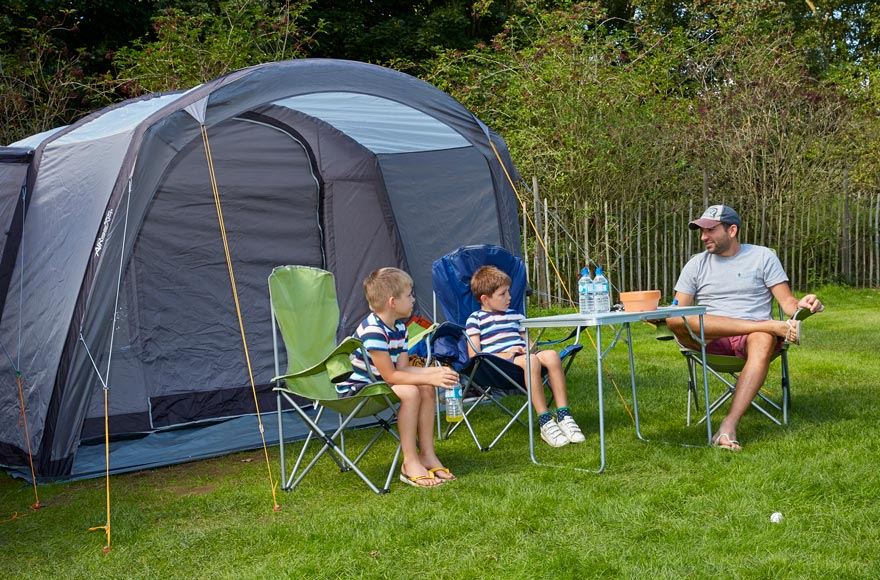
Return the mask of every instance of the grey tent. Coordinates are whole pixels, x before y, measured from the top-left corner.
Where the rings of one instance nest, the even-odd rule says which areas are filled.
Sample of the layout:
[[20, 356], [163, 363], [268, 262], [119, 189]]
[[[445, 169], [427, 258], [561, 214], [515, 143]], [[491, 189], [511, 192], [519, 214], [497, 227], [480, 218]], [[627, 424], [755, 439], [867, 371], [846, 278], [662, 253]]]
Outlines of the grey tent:
[[518, 253], [517, 201], [508, 177], [517, 178], [504, 142], [449, 95], [411, 76], [377, 66], [347, 61], [309, 59], [265, 64], [238, 71], [184, 92], [147, 96], [105, 108], [69, 126], [31, 137], [0, 150], [0, 218], [7, 232], [0, 245], [0, 463], [22, 474], [27, 463], [16, 376], [21, 377], [37, 477], [42, 480], [87, 477], [103, 470], [103, 383], [108, 387], [113, 472], [167, 464], [259, 446], [260, 442], [212, 192], [206, 149], [212, 155], [262, 411], [274, 411], [272, 343], [266, 280], [274, 265], [303, 263], [335, 272], [342, 319], [339, 334], [350, 334], [367, 311], [360, 281], [375, 267], [395, 265], [412, 273], [420, 311], [431, 312], [430, 262], [460, 245], [492, 242]]

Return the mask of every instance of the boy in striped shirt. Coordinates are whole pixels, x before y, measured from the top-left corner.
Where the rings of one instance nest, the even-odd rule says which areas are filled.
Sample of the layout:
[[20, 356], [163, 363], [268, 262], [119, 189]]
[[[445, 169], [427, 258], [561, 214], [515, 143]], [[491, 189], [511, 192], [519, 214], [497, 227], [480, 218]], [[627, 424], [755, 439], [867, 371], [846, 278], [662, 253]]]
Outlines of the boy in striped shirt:
[[[524, 317], [510, 308], [510, 277], [495, 266], [483, 266], [473, 274], [470, 284], [472, 293], [482, 306], [469, 317], [466, 324], [466, 333], [469, 338], [469, 355], [473, 356], [478, 352], [490, 353], [509, 360], [526, 370], [527, 357], [531, 357], [532, 387], [532, 401], [539, 418], [541, 438], [552, 447], [560, 447], [569, 443], [580, 443], [585, 441], [585, 437], [571, 415], [567, 397], [566, 381], [559, 354], [552, 349], [529, 354], [526, 344], [524, 333], [520, 323]], [[541, 376], [542, 368], [547, 368], [550, 388], [557, 406], [555, 414], [549, 410], [544, 392]]]
[[433, 487], [455, 478], [451, 471], [442, 464], [433, 448], [435, 388], [451, 388], [459, 382], [458, 374], [448, 367], [411, 367], [408, 360], [406, 320], [411, 316], [415, 300], [412, 292], [413, 282], [410, 276], [401, 270], [389, 267], [375, 270], [363, 281], [364, 290], [371, 312], [359, 326], [354, 335], [362, 340], [367, 356], [359, 349], [350, 356], [354, 371], [348, 380], [336, 386], [340, 397], [351, 396], [373, 381], [370, 372], [375, 379], [387, 382], [400, 400], [397, 421], [403, 457], [400, 481], [416, 487]]

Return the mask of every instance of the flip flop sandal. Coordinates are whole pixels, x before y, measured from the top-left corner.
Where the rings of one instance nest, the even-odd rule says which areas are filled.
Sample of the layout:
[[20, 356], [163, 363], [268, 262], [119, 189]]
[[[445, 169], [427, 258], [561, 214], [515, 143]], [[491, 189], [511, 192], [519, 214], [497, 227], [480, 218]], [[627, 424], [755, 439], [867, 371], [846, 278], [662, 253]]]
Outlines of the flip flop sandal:
[[[427, 489], [442, 486], [442, 480], [436, 479], [431, 475], [409, 476], [401, 472], [399, 477], [400, 481], [416, 488]], [[440, 482], [433, 485], [422, 485], [417, 482], [429, 479], [433, 479]]]
[[[451, 481], [458, 479], [448, 468], [444, 467], [439, 467], [435, 468], [428, 469], [429, 474], [440, 482]], [[445, 472], [449, 477], [444, 478], [436, 477], [437, 472]]]
[[[733, 452], [738, 452], [742, 450], [741, 444], [726, 433], [719, 433], [713, 438], [712, 443], [713, 447]], [[722, 442], [722, 438], [726, 440], [726, 444]]]
[[[785, 321], [788, 326], [788, 332], [783, 343], [788, 344], [793, 344], [800, 345], [802, 337], [801, 336], [801, 320], [790, 319]], [[794, 334], [794, 339], [790, 339], [793, 332]]]

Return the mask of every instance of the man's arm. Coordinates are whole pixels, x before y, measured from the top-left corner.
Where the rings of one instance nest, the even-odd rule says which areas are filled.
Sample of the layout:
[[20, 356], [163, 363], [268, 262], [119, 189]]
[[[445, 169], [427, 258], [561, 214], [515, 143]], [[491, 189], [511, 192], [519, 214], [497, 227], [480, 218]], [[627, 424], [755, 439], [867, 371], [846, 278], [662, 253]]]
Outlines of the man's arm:
[[680, 292], [676, 292], [674, 297], [677, 302], [678, 306], [690, 306], [694, 305], [694, 295], [684, 293], [679, 291]]
[[776, 300], [787, 316], [791, 316], [800, 308], [804, 308], [808, 309], [813, 313], [820, 311], [824, 308], [821, 302], [815, 294], [808, 294], [800, 299], [794, 296], [788, 282], [783, 282], [770, 287], [770, 290]]

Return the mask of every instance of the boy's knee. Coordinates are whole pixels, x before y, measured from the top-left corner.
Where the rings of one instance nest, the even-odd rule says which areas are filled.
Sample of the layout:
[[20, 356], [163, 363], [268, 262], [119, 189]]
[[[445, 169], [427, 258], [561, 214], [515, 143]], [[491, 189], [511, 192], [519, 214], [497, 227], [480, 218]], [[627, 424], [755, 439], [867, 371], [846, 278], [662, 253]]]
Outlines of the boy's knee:
[[420, 391], [418, 387], [414, 385], [406, 385], [398, 384], [392, 386], [392, 390], [401, 402], [414, 401], [418, 400], [420, 397]]

